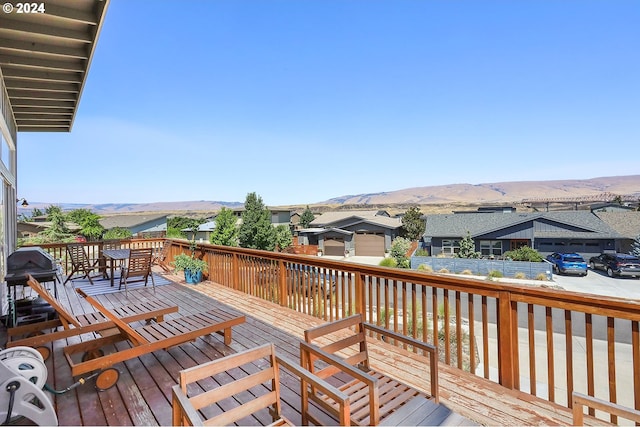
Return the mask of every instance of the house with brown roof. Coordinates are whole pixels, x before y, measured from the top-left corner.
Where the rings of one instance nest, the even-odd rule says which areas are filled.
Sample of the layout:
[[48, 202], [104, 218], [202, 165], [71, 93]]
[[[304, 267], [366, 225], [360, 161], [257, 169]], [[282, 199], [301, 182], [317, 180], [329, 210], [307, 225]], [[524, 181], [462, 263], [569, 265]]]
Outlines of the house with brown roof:
[[391, 218], [386, 211], [335, 211], [324, 213], [312, 221], [309, 228], [299, 230], [299, 243], [303, 245], [318, 245], [325, 255], [336, 256], [382, 256], [390, 249], [393, 239], [400, 235], [402, 224], [400, 218]]

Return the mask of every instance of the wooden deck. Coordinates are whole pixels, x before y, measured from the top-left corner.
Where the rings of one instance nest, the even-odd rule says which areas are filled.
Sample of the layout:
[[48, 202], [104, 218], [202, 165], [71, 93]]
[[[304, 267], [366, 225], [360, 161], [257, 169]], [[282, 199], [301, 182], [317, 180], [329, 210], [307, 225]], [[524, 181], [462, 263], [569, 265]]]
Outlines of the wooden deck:
[[[116, 386], [104, 392], [97, 392], [91, 382], [54, 397], [60, 425], [171, 425], [171, 387], [177, 383], [178, 371], [229, 354], [272, 341], [280, 354], [295, 360], [299, 359], [299, 343], [305, 329], [323, 323], [320, 320], [209, 282], [187, 286], [179, 276], [163, 275], [174, 283], [157, 287], [155, 293], [150, 289], [129, 289], [128, 300], [123, 292], [95, 296], [105, 307], [115, 307], [150, 298], [161, 298], [180, 306], [180, 313], [167, 316], [169, 319], [214, 308], [223, 308], [246, 316], [246, 323], [233, 328], [233, 342], [227, 346], [219, 335], [213, 334], [165, 351], [158, 351], [116, 365], [122, 374]], [[442, 424], [455, 425], [473, 424], [494, 425], [571, 425], [571, 412], [567, 408], [519, 392], [507, 390], [491, 382], [440, 363], [439, 375], [441, 403], [455, 413], [441, 419]], [[371, 347], [372, 364], [403, 381], [427, 392], [429, 384], [414, 372], [428, 371], [412, 354], [381, 343], [377, 343]], [[78, 337], [64, 342], [55, 342], [52, 356], [47, 362], [49, 377], [47, 382], [57, 390], [64, 389], [74, 383], [62, 347], [91, 337]], [[300, 425], [299, 402], [299, 381], [286, 372], [282, 377], [283, 415]], [[76, 314], [94, 311], [88, 303], [80, 299], [69, 284], [57, 286], [60, 302]], [[243, 420], [243, 425], [257, 425], [270, 422], [269, 418]], [[587, 417], [584, 422], [602, 426], [602, 420], [594, 420]], [[128, 343], [120, 343], [116, 348], [129, 348]]]

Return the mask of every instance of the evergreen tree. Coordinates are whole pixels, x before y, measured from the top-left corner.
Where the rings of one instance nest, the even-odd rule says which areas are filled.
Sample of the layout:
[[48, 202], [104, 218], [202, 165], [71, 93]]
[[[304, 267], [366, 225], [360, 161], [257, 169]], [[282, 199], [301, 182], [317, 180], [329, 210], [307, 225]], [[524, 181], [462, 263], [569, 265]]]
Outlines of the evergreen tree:
[[271, 214], [264, 204], [261, 197], [254, 192], [247, 195], [244, 207], [245, 209], [242, 214], [242, 223], [239, 230], [239, 243], [241, 247], [254, 249], [258, 249], [272, 251], [275, 247], [275, 229], [271, 223]]
[[458, 253], [456, 253], [456, 257], [461, 258], [480, 258], [481, 254], [475, 250], [475, 242], [471, 237], [469, 231], [466, 236], [460, 241], [460, 249]]
[[225, 207], [222, 207], [215, 220], [215, 227], [210, 237], [210, 243], [217, 245], [236, 247], [238, 246], [238, 228], [236, 224], [236, 217], [233, 212], [233, 210]]
[[299, 224], [301, 228], [308, 228], [310, 224], [315, 218], [315, 216], [309, 208], [308, 204], [300, 217], [300, 221]]
[[638, 235], [633, 243], [632, 243], [630, 252], [629, 253], [638, 257], [640, 257], [640, 235]]
[[410, 207], [405, 213], [401, 220], [403, 232], [403, 236], [412, 241], [419, 240], [425, 231], [426, 225], [425, 221], [421, 218], [422, 214], [418, 207]]

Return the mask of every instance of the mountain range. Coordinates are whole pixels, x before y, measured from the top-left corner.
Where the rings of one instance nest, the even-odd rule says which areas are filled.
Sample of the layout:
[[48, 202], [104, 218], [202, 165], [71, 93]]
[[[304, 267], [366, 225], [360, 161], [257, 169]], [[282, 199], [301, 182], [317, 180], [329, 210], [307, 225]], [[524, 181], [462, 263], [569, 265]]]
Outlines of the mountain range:
[[[450, 206], [502, 205], [575, 200], [596, 201], [610, 201], [615, 196], [619, 196], [626, 200], [637, 202], [640, 197], [640, 175], [603, 177], [579, 180], [526, 181], [477, 184], [455, 184], [417, 187], [385, 192], [341, 196], [309, 205], [318, 210], [377, 207], [418, 205], [427, 207]], [[168, 212], [214, 213], [224, 206], [230, 208], [241, 208], [244, 202], [205, 201], [196, 201], [114, 204], [70, 204], [51, 202], [32, 202], [25, 208], [18, 206], [18, 213], [30, 214], [33, 208], [44, 209], [51, 205], [57, 205], [66, 210], [84, 208], [99, 214], [120, 214], [142, 212]], [[290, 205], [285, 208], [304, 208], [304, 205]]]

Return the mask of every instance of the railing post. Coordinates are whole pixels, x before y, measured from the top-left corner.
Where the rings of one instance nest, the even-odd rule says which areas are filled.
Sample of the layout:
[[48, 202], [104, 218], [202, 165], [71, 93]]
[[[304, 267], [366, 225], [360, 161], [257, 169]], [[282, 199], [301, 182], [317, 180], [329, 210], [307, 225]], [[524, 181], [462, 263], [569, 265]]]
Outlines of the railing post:
[[281, 306], [286, 307], [287, 305], [287, 301], [288, 295], [286, 287], [286, 275], [287, 271], [286, 270], [284, 261], [281, 258], [278, 262], [279, 278], [279, 301], [278, 301]]
[[517, 347], [517, 323], [514, 324], [514, 316], [512, 316], [512, 305], [509, 291], [502, 291], [499, 293], [498, 308], [498, 357], [499, 383], [505, 387], [512, 389], [515, 387], [516, 383], [514, 364], [518, 362], [513, 360], [514, 351], [514, 347]]

